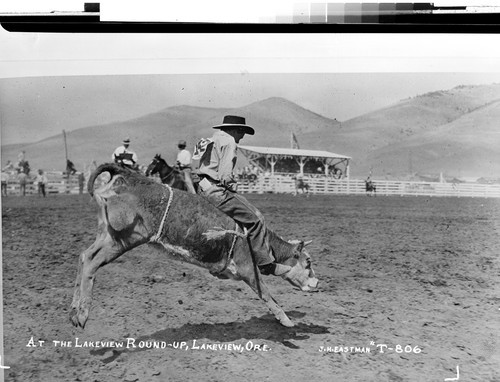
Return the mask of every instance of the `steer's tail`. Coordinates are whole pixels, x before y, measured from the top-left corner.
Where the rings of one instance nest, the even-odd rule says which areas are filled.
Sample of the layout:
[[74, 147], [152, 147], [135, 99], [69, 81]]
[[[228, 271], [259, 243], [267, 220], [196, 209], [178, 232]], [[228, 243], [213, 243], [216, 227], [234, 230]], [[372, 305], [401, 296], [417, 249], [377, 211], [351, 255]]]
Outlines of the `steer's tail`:
[[88, 182], [87, 187], [90, 196], [94, 197], [94, 184], [97, 177], [104, 172], [108, 172], [111, 176], [111, 178], [116, 175], [120, 174], [125, 175], [132, 173], [132, 170], [126, 167], [113, 163], [106, 163], [99, 166], [91, 175]]

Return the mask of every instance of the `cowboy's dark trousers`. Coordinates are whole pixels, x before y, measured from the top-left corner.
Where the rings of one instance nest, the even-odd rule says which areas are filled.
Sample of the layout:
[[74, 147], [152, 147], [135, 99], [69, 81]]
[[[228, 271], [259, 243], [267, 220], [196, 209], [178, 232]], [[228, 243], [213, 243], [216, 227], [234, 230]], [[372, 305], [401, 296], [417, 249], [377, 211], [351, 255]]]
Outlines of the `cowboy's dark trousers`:
[[272, 263], [274, 260], [271, 255], [267, 234], [266, 224], [263, 216], [258, 209], [248, 202], [246, 198], [236, 193], [226, 190], [225, 188], [214, 185], [206, 191], [200, 191], [200, 194], [208, 199], [207, 200], [227, 215], [247, 229], [248, 235], [256, 260], [258, 267]]

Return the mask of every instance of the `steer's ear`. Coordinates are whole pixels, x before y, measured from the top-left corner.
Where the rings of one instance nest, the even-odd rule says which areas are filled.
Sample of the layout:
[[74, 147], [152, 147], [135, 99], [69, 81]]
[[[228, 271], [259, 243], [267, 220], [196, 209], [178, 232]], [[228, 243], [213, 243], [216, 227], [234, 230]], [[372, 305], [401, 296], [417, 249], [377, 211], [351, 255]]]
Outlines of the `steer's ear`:
[[299, 256], [302, 251], [304, 246], [304, 242], [302, 241], [300, 241], [297, 245], [297, 247], [296, 248], [298, 253], [294, 256]]
[[311, 240], [307, 241], [300, 241], [297, 247], [297, 250], [300, 252], [302, 252], [303, 249], [313, 241]]

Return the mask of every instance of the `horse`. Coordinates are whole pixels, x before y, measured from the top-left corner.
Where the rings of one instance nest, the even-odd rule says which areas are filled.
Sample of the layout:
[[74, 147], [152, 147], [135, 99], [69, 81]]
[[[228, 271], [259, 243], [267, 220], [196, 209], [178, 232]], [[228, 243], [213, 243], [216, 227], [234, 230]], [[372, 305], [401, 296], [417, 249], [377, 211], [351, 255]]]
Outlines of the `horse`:
[[298, 193], [298, 190], [301, 189], [303, 194], [305, 193], [308, 197], [309, 195], [309, 190], [310, 186], [301, 178], [294, 177], [295, 183], [295, 191], [294, 193], [295, 197]]
[[22, 160], [18, 163], [17, 172], [19, 173], [23, 172], [24, 173], [27, 175], [29, 175], [30, 171], [30, 166], [28, 161], [26, 160]]
[[184, 172], [175, 167], [169, 166], [166, 161], [162, 158], [160, 154], [156, 154], [152, 161], [148, 166], [144, 175], [149, 176], [158, 173], [163, 184], [166, 184], [174, 188], [186, 191], [188, 190], [185, 181], [184, 176]]
[[66, 165], [66, 172], [67, 176], [69, 176], [74, 175], [77, 171], [73, 162], [68, 159], [67, 158]]
[[366, 180], [365, 183], [365, 188], [367, 196], [376, 196], [376, 187], [372, 180]]

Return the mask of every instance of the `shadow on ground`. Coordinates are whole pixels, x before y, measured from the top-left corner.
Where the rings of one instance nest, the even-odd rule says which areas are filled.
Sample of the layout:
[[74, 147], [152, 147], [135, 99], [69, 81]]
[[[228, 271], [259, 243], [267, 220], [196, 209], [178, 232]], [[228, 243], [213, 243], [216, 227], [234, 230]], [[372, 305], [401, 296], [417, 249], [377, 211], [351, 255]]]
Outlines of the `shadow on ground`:
[[[221, 343], [232, 342], [240, 340], [264, 340], [279, 343], [291, 349], [300, 349], [300, 347], [290, 341], [299, 341], [306, 340], [310, 338], [309, 334], [324, 334], [329, 333], [328, 328], [324, 326], [298, 323], [292, 328], [288, 328], [279, 324], [271, 314], [267, 314], [260, 317], [253, 317], [246, 321], [215, 324], [186, 324], [178, 328], [169, 328], [135, 339], [136, 345], [143, 341], [153, 341], [164, 342], [168, 344], [179, 343], [179, 339], [190, 344], [193, 340], [206, 339], [215, 343]], [[110, 347], [90, 351], [90, 355], [102, 356], [112, 350], [112, 355], [102, 360], [103, 363], [109, 363], [116, 359], [123, 353], [142, 351], [155, 350], [152, 348], [134, 348], [119, 350]], [[301, 312], [293, 311], [286, 313], [293, 318], [299, 318], [306, 315]]]

